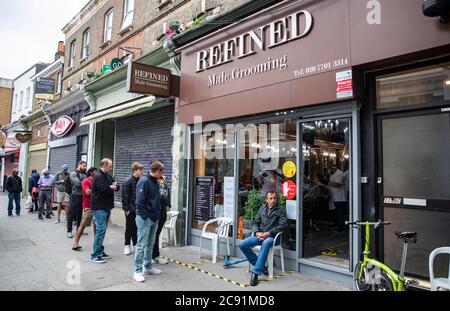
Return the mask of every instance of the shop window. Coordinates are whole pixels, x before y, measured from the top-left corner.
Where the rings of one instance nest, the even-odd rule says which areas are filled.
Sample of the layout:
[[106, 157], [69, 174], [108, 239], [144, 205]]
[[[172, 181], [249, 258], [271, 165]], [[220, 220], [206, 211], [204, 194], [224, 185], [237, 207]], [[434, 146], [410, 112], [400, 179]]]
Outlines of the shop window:
[[247, 125], [239, 131], [240, 140], [239, 157], [239, 200], [238, 211], [239, 221], [237, 239], [242, 240], [251, 235], [254, 218], [259, 209], [265, 204], [265, 197], [269, 191], [276, 191], [278, 198], [278, 204], [288, 212], [288, 225], [286, 230], [283, 234], [282, 243], [283, 247], [292, 251], [296, 251], [296, 221], [298, 217], [296, 196], [297, 170], [297, 119], [293, 118], [282, 121], [276, 121], [253, 125]]
[[350, 248], [348, 227], [344, 225], [351, 217], [351, 199], [350, 182], [351, 178], [350, 167], [351, 159], [350, 146], [351, 136], [350, 119], [329, 119], [302, 123], [303, 139], [302, 147], [303, 167], [303, 200], [301, 205], [303, 210], [303, 257], [309, 259], [349, 269]]
[[[207, 133], [208, 127], [206, 127], [203, 138], [201, 133], [194, 134], [194, 175], [195, 179], [194, 184], [194, 197], [192, 227], [194, 229], [202, 230], [205, 223], [212, 219], [220, 217], [228, 217], [233, 218], [234, 208], [234, 204], [230, 205], [227, 196], [234, 194], [234, 187], [231, 188], [225, 187], [225, 183], [233, 183], [234, 172], [235, 134], [234, 130], [229, 131], [223, 130]], [[204, 191], [213, 191], [209, 199], [201, 198]], [[212, 233], [217, 229], [215, 225], [207, 229]]]
[[381, 76], [376, 79], [377, 103], [377, 109], [381, 109], [410, 106], [450, 103], [450, 63], [446, 63], [405, 71], [398, 73]]

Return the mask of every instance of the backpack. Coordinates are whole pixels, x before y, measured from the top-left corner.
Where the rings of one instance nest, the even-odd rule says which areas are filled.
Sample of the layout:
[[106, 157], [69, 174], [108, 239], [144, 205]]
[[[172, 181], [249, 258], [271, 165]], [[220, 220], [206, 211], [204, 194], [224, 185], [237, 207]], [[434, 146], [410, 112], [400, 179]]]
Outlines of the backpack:
[[[74, 186], [70, 177], [70, 173], [69, 176], [66, 178], [65, 183], [65, 193], [69, 194], [70, 195], [71, 195], [73, 190], [73, 186]], [[77, 171], [77, 176], [79, 180], [80, 178], [81, 180], [80, 175]]]

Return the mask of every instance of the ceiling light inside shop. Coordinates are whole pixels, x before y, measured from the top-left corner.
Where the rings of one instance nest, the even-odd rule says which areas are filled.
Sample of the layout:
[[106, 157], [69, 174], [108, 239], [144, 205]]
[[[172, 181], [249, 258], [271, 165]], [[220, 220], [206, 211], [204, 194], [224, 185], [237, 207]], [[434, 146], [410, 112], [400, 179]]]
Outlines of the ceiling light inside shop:
[[446, 80], [445, 83], [447, 86], [450, 86], [450, 80]]

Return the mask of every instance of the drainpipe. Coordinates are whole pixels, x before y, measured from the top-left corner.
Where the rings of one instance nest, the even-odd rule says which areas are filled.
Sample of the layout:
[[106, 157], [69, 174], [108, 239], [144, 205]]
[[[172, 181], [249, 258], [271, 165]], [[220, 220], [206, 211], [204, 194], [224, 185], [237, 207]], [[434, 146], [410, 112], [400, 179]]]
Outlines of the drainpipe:
[[[89, 128], [88, 149], [88, 166], [93, 167], [91, 166], [95, 166], [94, 163], [95, 157], [96, 131], [96, 124], [89, 124]], [[96, 111], [97, 106], [96, 99], [92, 94], [87, 91], [84, 91], [85, 99], [88, 104], [90, 108], [90, 112], [92, 112]]]

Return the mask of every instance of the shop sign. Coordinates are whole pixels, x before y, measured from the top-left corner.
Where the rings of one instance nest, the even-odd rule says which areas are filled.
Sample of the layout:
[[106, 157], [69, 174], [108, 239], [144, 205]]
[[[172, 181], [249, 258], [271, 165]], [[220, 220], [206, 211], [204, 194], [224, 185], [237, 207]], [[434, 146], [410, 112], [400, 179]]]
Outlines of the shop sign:
[[214, 218], [214, 206], [215, 182], [214, 177], [197, 177], [195, 184], [195, 219], [198, 221], [206, 222]]
[[54, 136], [59, 137], [63, 137], [68, 134], [75, 124], [74, 120], [71, 117], [67, 116], [62, 116], [55, 121], [51, 128], [51, 131]]
[[39, 76], [36, 80], [35, 89], [35, 97], [36, 99], [49, 100], [54, 100], [55, 83], [55, 79], [41, 78]]
[[4, 146], [5, 149], [20, 149], [21, 145], [21, 143], [15, 138], [6, 138]]
[[128, 92], [142, 94], [146, 94], [153, 95], [159, 97], [171, 97], [171, 71], [166, 69], [138, 63], [134, 62], [130, 62], [128, 66], [128, 82], [127, 86]]
[[118, 58], [114, 58], [113, 60], [112, 58], [111, 65], [111, 69], [114, 70], [121, 68], [124, 64], [123, 64], [122, 60]]
[[345, 98], [349, 97], [353, 97], [353, 87], [352, 70], [345, 70], [347, 71], [337, 72], [336, 75], [336, 91], [337, 99]]
[[15, 136], [18, 141], [22, 143], [25, 143], [29, 142], [32, 138], [32, 134], [30, 133], [17, 133], [16, 136]]
[[296, 174], [296, 164], [292, 161], [286, 161], [283, 165], [282, 169], [283, 173], [286, 178], [291, 178], [295, 176]]
[[[302, 10], [295, 13], [259, 27], [246, 33], [242, 34], [201, 51], [197, 52], [197, 61], [196, 72], [200, 72], [229, 62], [232, 62], [234, 58], [240, 59], [250, 55], [256, 54], [257, 50], [262, 51], [302, 38], [308, 35], [312, 29], [313, 25], [313, 15], [308, 11]], [[300, 18], [302, 15], [305, 19], [305, 23], [304, 27], [300, 27]]]
[[295, 181], [289, 180], [282, 184], [282, 193], [284, 197], [288, 200], [292, 200], [296, 198], [297, 188]]

